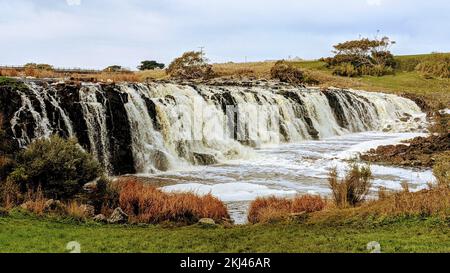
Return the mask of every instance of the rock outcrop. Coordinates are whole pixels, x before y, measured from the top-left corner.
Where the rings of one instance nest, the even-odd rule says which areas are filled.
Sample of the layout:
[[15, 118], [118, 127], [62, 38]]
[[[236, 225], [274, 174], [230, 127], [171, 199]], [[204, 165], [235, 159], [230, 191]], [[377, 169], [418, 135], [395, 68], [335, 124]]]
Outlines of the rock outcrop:
[[435, 155], [442, 152], [450, 150], [450, 134], [440, 136], [418, 137], [413, 139], [404, 144], [394, 145], [380, 146], [376, 149], [372, 149], [367, 153], [361, 156], [361, 159], [370, 162], [375, 162], [402, 166], [419, 167], [431, 167], [434, 165]]

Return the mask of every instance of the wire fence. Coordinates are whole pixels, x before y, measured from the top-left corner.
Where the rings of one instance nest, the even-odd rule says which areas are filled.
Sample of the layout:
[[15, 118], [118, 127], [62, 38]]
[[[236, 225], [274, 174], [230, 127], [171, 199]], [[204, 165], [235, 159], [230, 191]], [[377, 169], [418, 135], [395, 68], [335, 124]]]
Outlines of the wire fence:
[[[103, 72], [102, 70], [89, 69], [75, 68], [53, 68], [50, 70], [59, 73], [70, 73], [89, 74], [95, 74]], [[0, 65], [0, 70], [12, 70], [23, 71], [28, 67], [24, 66], [8, 66]]]

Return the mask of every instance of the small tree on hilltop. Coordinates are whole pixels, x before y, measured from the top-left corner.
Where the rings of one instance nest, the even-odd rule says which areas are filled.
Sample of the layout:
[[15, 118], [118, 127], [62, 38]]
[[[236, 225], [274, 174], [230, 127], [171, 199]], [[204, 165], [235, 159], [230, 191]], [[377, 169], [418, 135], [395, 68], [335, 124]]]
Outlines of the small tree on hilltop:
[[203, 56], [202, 52], [189, 51], [185, 53], [180, 57], [173, 60], [166, 71], [166, 73], [172, 77], [176, 78], [185, 79], [208, 79], [213, 77], [214, 73], [211, 65], [207, 63], [207, 59]]
[[112, 65], [107, 67], [102, 71], [107, 72], [120, 72], [125, 71], [127, 70], [122, 67], [123, 66], [117, 65]]
[[335, 56], [331, 58], [327, 58], [323, 59], [327, 64], [328, 67], [335, 68], [334, 72], [339, 75], [346, 76], [369, 75], [379, 76], [391, 73], [396, 66], [396, 62], [393, 55], [389, 50], [390, 47], [395, 44], [395, 41], [391, 41], [388, 37], [382, 37], [384, 38], [371, 40], [366, 38], [347, 41], [333, 46]]
[[144, 61], [142, 61], [140, 65], [137, 68], [142, 71], [145, 70], [163, 69], [166, 66], [162, 63], [159, 63], [153, 60], [152, 61], [146, 60]]
[[279, 61], [277, 61], [273, 67], [271, 69], [270, 74], [272, 79], [276, 79], [282, 82], [284, 82], [294, 84], [299, 84], [303, 83], [305, 79], [304, 74], [300, 69], [295, 67], [291, 64], [283, 60]]

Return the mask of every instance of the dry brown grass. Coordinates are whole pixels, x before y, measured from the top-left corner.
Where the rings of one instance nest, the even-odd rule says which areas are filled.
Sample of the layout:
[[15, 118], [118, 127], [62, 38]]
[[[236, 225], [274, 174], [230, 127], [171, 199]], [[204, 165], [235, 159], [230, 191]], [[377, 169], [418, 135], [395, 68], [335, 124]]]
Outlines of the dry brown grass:
[[356, 164], [351, 164], [344, 178], [340, 179], [337, 171], [335, 168], [330, 171], [328, 179], [330, 189], [332, 190], [332, 195], [336, 206], [341, 208], [357, 206], [364, 202], [367, 195], [371, 186], [372, 174], [369, 166], [364, 166], [360, 167]]
[[441, 187], [445, 187], [450, 188], [450, 151], [447, 151], [443, 153], [438, 155], [436, 159], [435, 164], [433, 167], [433, 173], [437, 180], [438, 185]]
[[40, 186], [35, 190], [28, 190], [28, 191], [25, 196], [25, 202], [24, 204], [26, 209], [31, 212], [38, 215], [43, 215], [45, 212], [45, 205], [48, 200], [49, 199], [45, 198], [44, 194], [41, 187]]
[[17, 70], [13, 69], [1, 69], [0, 72], [0, 76], [15, 77], [19, 76], [19, 72]]
[[22, 197], [19, 186], [14, 182], [8, 179], [4, 180], [6, 181], [1, 181], [0, 188], [0, 206], [1, 206], [9, 210], [10, 209], [14, 207], [21, 201]]
[[280, 198], [274, 197], [262, 198], [258, 198], [251, 203], [248, 214], [248, 221], [253, 224], [258, 223], [269, 223], [282, 221], [288, 219], [293, 215], [301, 213], [309, 213], [319, 211], [324, 209], [326, 205], [326, 200], [325, 200], [319, 196], [306, 195], [302, 196], [298, 196], [293, 199]]
[[229, 63], [217, 64], [213, 64], [213, 69], [215, 73], [219, 76], [234, 76], [242, 74], [246, 74], [246, 76], [251, 76], [257, 78], [261, 78], [270, 79], [270, 71], [273, 66], [276, 62], [262, 62], [240, 63]]
[[135, 178], [121, 178], [117, 183], [119, 191], [119, 203], [121, 208], [128, 214], [134, 222], [148, 223], [159, 223], [167, 221], [190, 224], [196, 222], [202, 218], [210, 218], [218, 222], [230, 219], [226, 206], [219, 200], [211, 195], [202, 196], [198, 196], [192, 193], [165, 193], [155, 187], [140, 182]]
[[330, 208], [310, 215], [307, 222], [314, 223], [341, 224], [353, 222], [357, 222], [366, 223], [369, 219], [376, 222], [385, 219], [395, 219], [398, 217], [430, 217], [432, 216], [449, 217], [450, 213], [450, 189], [445, 187], [435, 187], [430, 189], [417, 192], [402, 191], [400, 192], [386, 192], [377, 200], [368, 201], [358, 207], [342, 209], [336, 208]]
[[88, 218], [88, 216], [84, 207], [83, 206], [83, 205], [76, 201], [71, 201], [67, 203], [66, 208], [66, 215], [78, 220], [84, 220]]

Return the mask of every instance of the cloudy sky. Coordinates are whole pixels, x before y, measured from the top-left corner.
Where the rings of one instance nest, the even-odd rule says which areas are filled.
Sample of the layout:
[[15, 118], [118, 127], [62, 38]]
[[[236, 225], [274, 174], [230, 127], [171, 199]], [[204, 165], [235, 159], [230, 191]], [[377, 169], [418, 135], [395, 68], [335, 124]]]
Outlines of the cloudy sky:
[[152, 59], [167, 63], [186, 50], [198, 50], [198, 46], [204, 46], [208, 57], [213, 62], [278, 59], [298, 56], [307, 60], [330, 55], [331, 45], [337, 42], [362, 36], [374, 37], [379, 29], [382, 35], [388, 35], [398, 42], [392, 50], [395, 54], [429, 53], [433, 51], [450, 52], [450, 1], [444, 0], [236, 0], [45, 0], [0, 0], [0, 64], [12, 65], [33, 62], [49, 63], [59, 67], [73, 67], [102, 68], [111, 64], [117, 64], [134, 69], [141, 60]]

